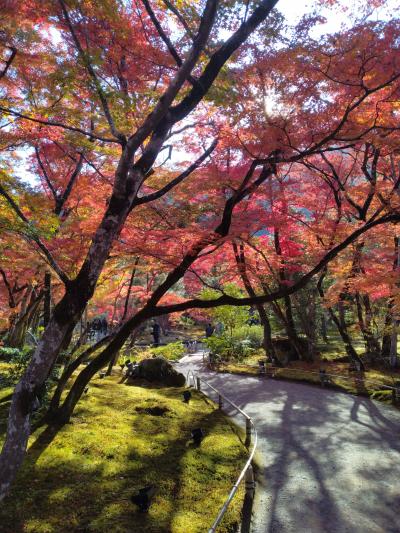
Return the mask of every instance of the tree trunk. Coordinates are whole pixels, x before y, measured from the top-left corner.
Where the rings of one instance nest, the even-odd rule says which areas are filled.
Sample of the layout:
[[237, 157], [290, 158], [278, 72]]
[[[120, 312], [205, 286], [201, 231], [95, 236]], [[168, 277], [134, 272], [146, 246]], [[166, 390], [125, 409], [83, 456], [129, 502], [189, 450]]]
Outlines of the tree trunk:
[[343, 295], [340, 295], [340, 299], [338, 303], [338, 308], [340, 325], [342, 329], [346, 329], [347, 327], [345, 317], [345, 307], [343, 301]]
[[320, 324], [321, 328], [321, 336], [324, 342], [327, 343], [329, 342], [327, 335], [327, 327], [325, 311], [323, 310], [321, 314]]
[[391, 340], [390, 349], [390, 366], [395, 369], [398, 365], [398, 356], [397, 351], [398, 335], [397, 333], [398, 321], [395, 320], [397, 319], [393, 319], [392, 328]]
[[355, 350], [352, 344], [350, 336], [349, 336], [346, 328], [344, 328], [342, 322], [338, 318], [334, 312], [332, 308], [328, 308], [328, 311], [332, 320], [335, 324], [342, 339], [345, 346], [346, 352], [350, 359], [353, 363], [357, 363], [361, 370], [365, 370], [365, 366]]
[[[263, 305], [255, 305], [260, 318], [260, 321], [263, 327], [263, 345], [266, 356], [271, 362], [275, 362], [276, 356], [272, 338], [271, 326], [265, 309]], [[237, 243], [233, 243], [233, 248], [238, 269], [244, 285], [249, 296], [251, 297], [255, 297], [256, 293], [253, 287], [247, 272], [245, 253], [243, 244], [242, 243], [238, 249]]]
[[[335, 313], [332, 307], [328, 307], [327, 310], [331, 319], [336, 326], [344, 344], [346, 352], [351, 362], [359, 366], [360, 370], [364, 371], [365, 367], [360, 357], [359, 357], [352, 344], [350, 336], [348, 334], [345, 321], [344, 320], [344, 314], [340, 315], [340, 310], [343, 309], [342, 300], [339, 300], [339, 318]], [[321, 299], [324, 299], [324, 292], [322, 284], [323, 277], [322, 275], [317, 285], [317, 288]]]
[[[134, 264], [134, 267], [131, 273], [127, 294], [125, 300], [124, 307], [124, 311], [121, 320], [121, 324], [125, 320], [128, 314], [130, 297], [133, 283], [136, 273], [136, 268], [139, 262], [139, 257], [137, 257]], [[106, 375], [111, 375], [113, 368], [118, 360], [119, 351], [117, 351], [110, 361], [107, 370]], [[135, 337], [137, 336], [137, 332], [134, 336]]]
[[[213, 27], [218, 2], [207, 2], [193, 46], [151, 113], [128, 139], [110, 126], [122, 148], [115, 175], [113, 190], [101, 222], [97, 228], [87, 255], [76, 278], [72, 281], [58, 269], [66, 285], [65, 295], [55, 307], [49, 323], [26, 371], [15, 389], [10, 411], [6, 438], [0, 459], [0, 501], [5, 497], [23, 460], [30, 431], [30, 416], [37, 390], [41, 388], [55, 363], [64, 339], [71, 327], [75, 326], [88, 302], [93, 295], [97, 282], [115, 240], [120, 235], [124, 222], [134, 206], [138, 191], [160, 152], [168, 133], [177, 122], [181, 121], [198, 106], [210, 88], [225, 63], [267, 17], [278, 1], [273, 0], [259, 4], [252, 14], [213, 56], [201, 76], [201, 81], [174, 106], [174, 102], [190, 75], [207, 43]], [[201, 239], [153, 293], [147, 305], [157, 302], [166, 285], [172, 286], [181, 278], [205, 245]], [[230, 228], [233, 210], [242, 197], [235, 194], [226, 204], [221, 222], [214, 230], [215, 242], [221, 237], [226, 237]], [[120, 347], [118, 341], [111, 342], [104, 361], [99, 357], [85, 368], [87, 376], [98, 361], [105, 365], [112, 355], [120, 348], [132, 329], [144, 320], [139, 318], [147, 313], [140, 312], [126, 323], [127, 334]], [[148, 139], [142, 154], [133, 164], [135, 155]], [[67, 9], [63, 9], [64, 16], [68, 17]], [[78, 375], [77, 388], [81, 381]]]
[[[6, 438], [0, 458], [0, 471], [2, 475], [0, 483], [0, 501], [5, 497], [23, 460], [30, 431], [30, 418], [37, 392], [42, 387], [54, 365], [67, 334], [77, 323], [89, 300], [92, 296], [99, 276], [115, 239], [119, 235], [141, 182], [142, 174], [131, 180], [129, 195], [126, 190], [120, 191], [115, 187], [106, 211], [94, 237], [87, 256], [76, 279], [68, 283], [65, 294], [61, 300], [55, 307], [53, 313], [28, 367], [14, 391], [13, 398], [10, 409]], [[128, 172], [131, 158], [123, 153], [117, 172], [116, 183], [120, 172]]]
[[98, 372], [111, 361], [122, 347], [128, 338], [133, 328], [136, 328], [151, 316], [151, 312], [147, 309], [143, 309], [136, 315], [134, 325], [131, 323], [125, 323], [115, 335], [107, 347], [88, 364], [78, 375], [61, 407], [53, 413], [53, 420], [60, 424], [68, 423], [76, 405], [84, 391], [85, 388], [96, 373]]
[[343, 326], [340, 320], [336, 316], [332, 309], [330, 314], [331, 318], [335, 324], [344, 343], [346, 351], [348, 355], [352, 361], [356, 361], [363, 366], [362, 362], [354, 348], [352, 344], [351, 339], [347, 331]]
[[112, 336], [108, 335], [83, 352], [65, 367], [52, 397], [46, 418], [52, 421], [56, 418], [56, 413], [59, 406], [62, 394], [69, 380], [73, 374], [84, 361], [93, 353], [99, 349], [111, 340]]
[[44, 327], [46, 327], [50, 321], [51, 311], [51, 276], [50, 272], [46, 272], [45, 274], [44, 281], [44, 302], [43, 317], [43, 321]]
[[24, 345], [27, 332], [28, 329], [34, 320], [39, 310], [39, 305], [43, 295], [43, 293], [39, 293], [39, 295], [35, 295], [33, 288], [30, 292], [30, 302], [22, 307], [24, 311], [22, 315], [20, 312], [19, 318], [17, 318], [7, 336], [7, 345], [17, 348], [22, 348]]
[[374, 336], [371, 329], [371, 321], [367, 314], [371, 312], [369, 301], [368, 297], [364, 297], [363, 300], [366, 306], [366, 315], [364, 319], [362, 300], [359, 293], [356, 293], [355, 297], [359, 327], [364, 339], [365, 346], [367, 354], [374, 359], [379, 355], [380, 351], [379, 345]]
[[272, 332], [270, 322], [264, 306], [260, 305], [262, 306], [257, 306], [257, 310], [259, 315], [261, 324], [263, 327], [263, 345], [266, 355], [270, 362], [275, 363], [276, 361], [276, 356], [272, 338]]
[[[390, 338], [390, 364], [393, 368], [398, 366], [397, 349], [398, 336], [397, 329], [399, 325], [399, 322], [393, 314], [393, 300], [391, 300], [391, 306], [390, 308], [392, 321], [392, 330]], [[393, 270], [398, 272], [400, 265], [400, 238], [395, 236], [394, 241], [394, 255]]]
[[393, 320], [392, 311], [393, 305], [393, 301], [391, 298], [387, 306], [387, 311], [385, 317], [383, 334], [382, 341], [381, 354], [381, 358], [387, 358], [390, 356], [391, 346], [391, 336]]
[[[288, 339], [294, 351], [300, 360], [308, 360], [308, 354], [304, 355], [297, 333], [293, 315], [291, 297], [287, 295], [283, 298], [285, 310], [284, 314], [285, 316], [284, 325]], [[274, 230], [274, 245], [276, 254], [280, 257], [283, 255], [280, 240], [280, 235], [279, 231], [276, 227]], [[288, 280], [286, 274], [284, 262], [282, 258], [281, 266], [279, 272], [280, 288], [282, 288]]]

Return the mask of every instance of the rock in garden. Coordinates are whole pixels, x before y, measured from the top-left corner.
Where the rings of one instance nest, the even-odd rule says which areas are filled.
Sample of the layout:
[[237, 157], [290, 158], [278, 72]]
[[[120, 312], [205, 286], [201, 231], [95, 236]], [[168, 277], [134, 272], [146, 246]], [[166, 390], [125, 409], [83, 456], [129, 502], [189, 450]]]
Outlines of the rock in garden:
[[179, 387], [184, 385], [186, 381], [184, 375], [176, 371], [174, 367], [167, 360], [162, 357], [143, 359], [139, 364], [135, 373], [135, 377], [145, 379], [151, 382], [160, 382], [166, 385]]

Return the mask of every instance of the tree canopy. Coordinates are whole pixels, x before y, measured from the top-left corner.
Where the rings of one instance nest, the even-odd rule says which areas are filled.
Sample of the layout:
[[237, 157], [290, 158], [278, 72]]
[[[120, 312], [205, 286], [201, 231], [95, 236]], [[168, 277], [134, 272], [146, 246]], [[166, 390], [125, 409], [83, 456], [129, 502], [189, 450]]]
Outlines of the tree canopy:
[[[279, 301], [315, 282], [327, 309], [331, 309], [347, 295], [355, 295], [367, 310], [370, 301], [383, 301], [392, 319], [400, 312], [398, 229], [400, 214], [399, 100], [400, 96], [400, 27], [397, 8], [388, 13], [382, 0], [346, 10], [347, 21], [338, 31], [324, 33], [324, 20], [348, 8], [338, 1], [320, 1], [293, 26], [278, 10], [278, 0], [243, 1], [237, 0], [158, 1], [81, 0], [35, 1], [10, 0], [1, 4], [3, 26], [0, 33], [0, 325], [5, 337], [18, 345], [22, 325], [26, 328], [40, 302], [51, 299], [43, 333], [31, 361], [14, 394], [7, 439], [0, 459], [0, 499], [6, 494], [22, 460], [27, 445], [33, 401], [83, 314], [106, 313], [116, 328], [101, 352], [79, 375], [59, 413], [66, 420], [91, 376], [110, 362], [132, 332], [150, 317], [222, 305], [258, 306]], [[241, 289], [224, 294], [223, 286], [233, 282]], [[204, 287], [220, 296], [202, 298]]]

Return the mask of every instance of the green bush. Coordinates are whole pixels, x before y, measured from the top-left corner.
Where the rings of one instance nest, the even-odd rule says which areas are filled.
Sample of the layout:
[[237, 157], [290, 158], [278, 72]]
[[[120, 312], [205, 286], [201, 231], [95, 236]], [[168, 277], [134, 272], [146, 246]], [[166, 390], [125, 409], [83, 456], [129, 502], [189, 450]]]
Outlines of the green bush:
[[21, 349], [10, 347], [4, 346], [0, 346], [0, 359], [2, 359], [8, 361], [14, 357], [19, 357], [22, 353]]
[[[231, 335], [235, 329], [245, 326], [249, 319], [249, 314], [250, 308], [246, 306], [236, 307], [238, 306], [220, 306], [210, 310], [209, 315], [214, 323], [221, 323], [224, 327], [224, 331]], [[240, 288], [235, 283], [228, 283], [223, 286], [223, 290], [225, 294], [238, 298], [244, 295]], [[214, 300], [221, 296], [221, 292], [208, 288], [203, 290], [200, 294], [201, 299], [208, 300]]]
[[161, 356], [169, 360], [178, 360], [185, 355], [185, 350], [183, 344], [180, 342], [173, 342], [175, 343], [170, 343], [164, 346], [155, 347], [153, 348], [149, 348], [148, 350], [152, 355], [157, 356]]
[[262, 326], [258, 325], [246, 325], [240, 327], [233, 330], [232, 335], [232, 339], [236, 342], [249, 341], [251, 348], [258, 349], [263, 346], [263, 341], [264, 335]]
[[231, 359], [240, 360], [252, 354], [254, 350], [251, 345], [251, 341], [248, 339], [236, 339], [233, 337], [226, 335], [219, 336], [212, 336], [206, 339], [205, 338], [205, 343], [209, 349], [211, 354], [219, 357], [224, 360], [229, 360]]
[[195, 322], [191, 317], [187, 316], [181, 316], [179, 319], [179, 324], [186, 328], [189, 328], [195, 325]]
[[28, 365], [32, 355], [33, 348], [26, 346], [22, 349], [10, 348], [3, 348], [3, 350], [6, 349], [11, 356], [9, 358], [10, 366], [7, 377], [9, 382], [13, 383], [17, 382], [22, 376], [24, 372]]
[[[12, 348], [8, 348], [9, 354], [12, 350], [12, 355], [9, 360], [10, 364], [6, 372], [5, 381], [8, 385], [15, 385], [20, 380], [32, 358], [34, 348], [30, 346], [24, 346], [23, 350]], [[49, 400], [51, 391], [58, 379], [60, 371], [60, 367], [57, 363], [51, 371], [49, 376], [43, 385], [37, 393], [40, 404], [39, 410], [34, 413], [34, 416], [40, 416], [45, 410]]]

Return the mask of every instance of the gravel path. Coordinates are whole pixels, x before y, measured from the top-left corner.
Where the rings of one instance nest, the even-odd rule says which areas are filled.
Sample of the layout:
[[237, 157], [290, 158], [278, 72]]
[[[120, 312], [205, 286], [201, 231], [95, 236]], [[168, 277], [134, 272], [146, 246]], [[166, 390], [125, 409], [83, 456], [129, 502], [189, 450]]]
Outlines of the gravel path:
[[240, 406], [254, 419], [259, 434], [257, 487], [254, 505], [251, 533], [400, 533], [400, 412], [384, 404], [326, 389], [278, 380], [214, 373], [204, 368], [201, 355], [194, 354], [186, 357], [177, 364], [177, 369], [185, 374], [190, 367]]

